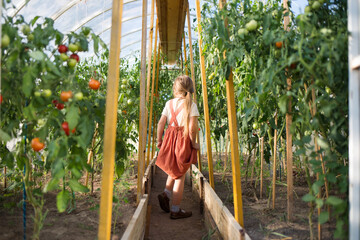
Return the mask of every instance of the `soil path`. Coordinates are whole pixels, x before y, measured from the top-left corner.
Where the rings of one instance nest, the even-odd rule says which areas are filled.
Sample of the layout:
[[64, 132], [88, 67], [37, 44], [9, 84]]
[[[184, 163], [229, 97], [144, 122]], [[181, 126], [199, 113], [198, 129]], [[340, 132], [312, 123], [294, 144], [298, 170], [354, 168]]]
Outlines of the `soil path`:
[[192, 217], [184, 219], [180, 219], [174, 220], [170, 219], [170, 214], [163, 211], [160, 207], [158, 202], [157, 195], [163, 191], [164, 189], [167, 176], [161, 169], [157, 168], [154, 178], [149, 201], [149, 205], [151, 205], [151, 211], [149, 235], [148, 240], [167, 240], [202, 239], [207, 233], [202, 216], [199, 209], [199, 204], [196, 200], [189, 185], [185, 184], [183, 199], [181, 203], [181, 208], [182, 208], [193, 213]]

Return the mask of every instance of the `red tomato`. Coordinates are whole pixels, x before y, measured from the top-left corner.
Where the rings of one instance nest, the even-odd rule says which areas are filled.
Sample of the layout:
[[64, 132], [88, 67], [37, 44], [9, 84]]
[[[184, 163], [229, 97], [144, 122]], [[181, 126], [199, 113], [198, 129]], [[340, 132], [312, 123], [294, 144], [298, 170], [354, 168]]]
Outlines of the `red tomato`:
[[52, 100], [52, 103], [56, 106], [58, 104], [58, 100]]
[[39, 138], [33, 138], [31, 142], [31, 146], [33, 150], [38, 152], [44, 148], [45, 146], [45, 144], [41, 142], [40, 142]]
[[72, 91], [63, 91], [62, 93], [61, 91], [60, 98], [63, 102], [67, 102], [71, 97], [72, 99]]
[[63, 45], [59, 45], [58, 48], [58, 52], [61, 53], [66, 53], [68, 50], [67, 46]]
[[99, 89], [101, 84], [100, 83], [100, 82], [92, 78], [91, 78], [89, 82], [89, 87], [94, 90], [95, 90]]
[[62, 128], [67, 136], [69, 136], [69, 128], [68, 121], [67, 123], [66, 121], [62, 123]]
[[57, 105], [56, 103], [56, 108], [60, 110], [62, 110], [64, 108], [64, 104], [62, 103], [58, 103]]
[[2, 104], [3, 98], [1, 94], [0, 95], [0, 104]]
[[69, 58], [74, 59], [78, 62], [79, 62], [79, 56], [76, 54], [74, 53], [69, 56], [71, 57]]
[[279, 41], [275, 43], [275, 46], [280, 49], [281, 47], [282, 49], [283, 43], [280, 41]]

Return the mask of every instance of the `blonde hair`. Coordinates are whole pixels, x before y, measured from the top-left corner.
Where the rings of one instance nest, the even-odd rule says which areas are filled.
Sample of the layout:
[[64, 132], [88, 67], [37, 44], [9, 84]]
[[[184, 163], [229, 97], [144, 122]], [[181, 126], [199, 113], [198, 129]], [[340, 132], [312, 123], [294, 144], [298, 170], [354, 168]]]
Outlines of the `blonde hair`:
[[189, 128], [190, 114], [192, 103], [192, 95], [194, 92], [194, 88], [192, 79], [189, 76], [185, 75], [181, 75], [176, 78], [173, 85], [173, 91], [174, 97], [176, 97], [181, 96], [185, 98], [184, 107], [183, 117], [182, 121], [184, 125], [184, 136], [187, 136], [189, 132]]

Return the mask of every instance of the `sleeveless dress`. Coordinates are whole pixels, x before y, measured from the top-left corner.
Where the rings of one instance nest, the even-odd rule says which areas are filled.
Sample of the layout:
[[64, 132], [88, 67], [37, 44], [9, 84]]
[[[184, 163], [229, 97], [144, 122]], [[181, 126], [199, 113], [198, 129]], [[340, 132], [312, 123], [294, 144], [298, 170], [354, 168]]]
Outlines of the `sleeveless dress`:
[[[157, 166], [174, 179], [177, 179], [183, 176], [190, 167], [191, 165], [197, 163], [197, 150], [192, 147], [191, 141], [189, 135], [185, 138], [183, 135], [184, 128], [178, 124], [176, 117], [181, 111], [183, 108], [182, 104], [175, 112], [173, 106], [173, 100], [170, 100], [169, 104], [171, 113], [171, 118], [169, 122], [168, 127], [166, 130], [162, 145], [157, 158], [156, 163]], [[171, 126], [173, 122], [175, 126]]]

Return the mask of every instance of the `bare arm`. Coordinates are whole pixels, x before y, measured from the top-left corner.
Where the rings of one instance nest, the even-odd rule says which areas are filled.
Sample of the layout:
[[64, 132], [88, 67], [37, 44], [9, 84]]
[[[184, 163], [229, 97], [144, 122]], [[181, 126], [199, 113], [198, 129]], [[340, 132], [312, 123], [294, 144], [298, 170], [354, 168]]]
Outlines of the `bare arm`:
[[164, 115], [162, 115], [159, 121], [157, 129], [157, 138], [158, 142], [157, 146], [160, 150], [162, 143], [162, 137], [164, 130], [167, 120], [167, 117]]
[[200, 148], [199, 143], [196, 143], [196, 136], [198, 132], [198, 117], [196, 116], [192, 116], [194, 117], [190, 117], [189, 128], [189, 134], [192, 146], [194, 147], [192, 148], [198, 149]]

